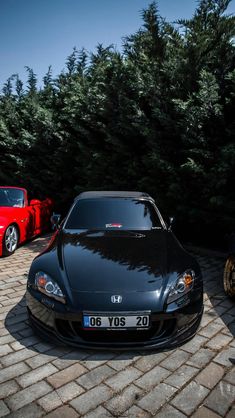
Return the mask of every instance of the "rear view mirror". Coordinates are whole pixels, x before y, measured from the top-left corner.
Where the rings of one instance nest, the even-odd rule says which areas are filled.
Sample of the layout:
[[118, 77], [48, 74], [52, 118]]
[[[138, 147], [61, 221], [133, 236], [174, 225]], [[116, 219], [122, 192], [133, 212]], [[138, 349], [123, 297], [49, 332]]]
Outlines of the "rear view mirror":
[[59, 214], [53, 214], [50, 219], [52, 224], [53, 229], [58, 229], [59, 224], [61, 217], [61, 215]]
[[172, 228], [173, 223], [174, 225], [175, 220], [176, 219], [172, 216], [173, 217], [169, 217], [168, 230], [170, 231]]

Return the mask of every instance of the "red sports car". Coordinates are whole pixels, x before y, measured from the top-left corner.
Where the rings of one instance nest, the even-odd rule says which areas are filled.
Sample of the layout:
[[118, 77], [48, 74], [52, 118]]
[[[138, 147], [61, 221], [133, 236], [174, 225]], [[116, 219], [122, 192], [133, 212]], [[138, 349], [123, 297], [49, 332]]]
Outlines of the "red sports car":
[[16, 249], [19, 243], [21, 243], [34, 236], [48, 229], [50, 225], [50, 217], [52, 213], [53, 201], [48, 198], [42, 201], [34, 199], [29, 202], [28, 199], [28, 194], [26, 189], [16, 187], [0, 186], [0, 255], [11, 255]]

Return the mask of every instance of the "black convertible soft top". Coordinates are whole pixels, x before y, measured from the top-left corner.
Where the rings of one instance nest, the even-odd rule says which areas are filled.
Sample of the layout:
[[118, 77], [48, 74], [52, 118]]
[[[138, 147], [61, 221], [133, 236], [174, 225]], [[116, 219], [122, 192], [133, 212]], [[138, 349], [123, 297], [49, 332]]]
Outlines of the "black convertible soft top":
[[78, 195], [75, 199], [75, 201], [82, 199], [94, 198], [113, 197], [127, 198], [142, 199], [146, 199], [153, 200], [149, 194], [141, 192], [125, 191], [89, 191], [87, 192], [83, 192]]

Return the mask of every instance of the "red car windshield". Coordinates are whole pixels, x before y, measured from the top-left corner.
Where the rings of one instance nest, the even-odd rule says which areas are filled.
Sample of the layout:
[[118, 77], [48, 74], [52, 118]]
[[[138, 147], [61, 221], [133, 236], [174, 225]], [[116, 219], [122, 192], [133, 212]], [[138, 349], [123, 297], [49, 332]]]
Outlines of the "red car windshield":
[[100, 198], [98, 199], [87, 199], [78, 201], [73, 208], [65, 224], [65, 229], [79, 229], [126, 230], [149, 230], [162, 227], [159, 217], [152, 203], [148, 201], [132, 199], [130, 198]]
[[16, 188], [0, 188], [0, 207], [23, 207], [24, 205], [24, 191]]

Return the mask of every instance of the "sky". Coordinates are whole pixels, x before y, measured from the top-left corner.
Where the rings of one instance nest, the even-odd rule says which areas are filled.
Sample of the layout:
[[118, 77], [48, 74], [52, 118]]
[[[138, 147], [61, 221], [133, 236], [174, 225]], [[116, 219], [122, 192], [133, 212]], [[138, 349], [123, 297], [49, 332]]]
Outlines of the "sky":
[[[99, 42], [106, 46], [113, 44], [121, 50], [122, 38], [135, 32], [139, 29], [142, 23], [140, 12], [150, 4], [152, 0], [0, 0], [0, 83], [1, 87], [10, 75], [17, 73], [24, 82], [26, 78], [25, 66], [32, 68], [38, 77], [39, 85], [49, 66], [52, 66], [53, 76], [57, 75], [64, 68], [66, 59], [75, 46], [78, 50], [83, 47], [89, 51], [93, 51]], [[159, 11], [161, 16], [172, 22], [180, 18], [190, 18], [198, 4], [197, 0], [158, 0]], [[229, 14], [235, 12], [235, 0], [232, 0], [228, 10]]]

